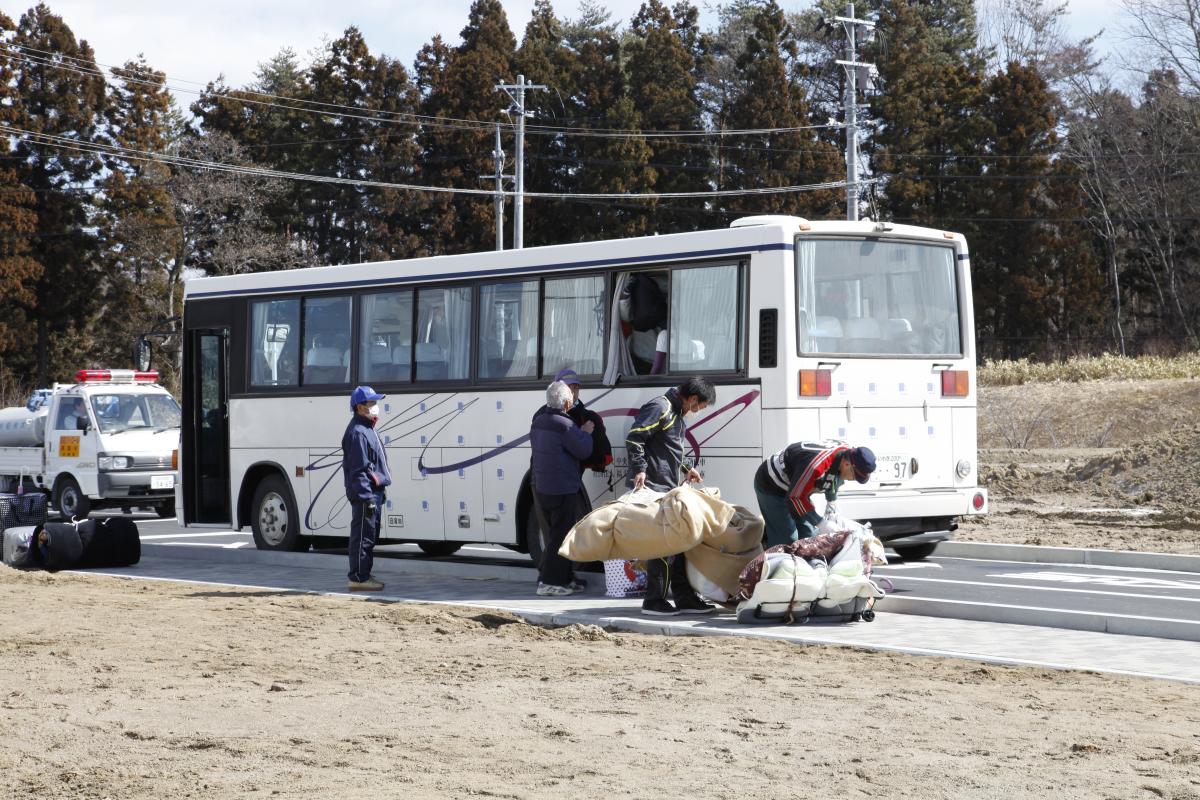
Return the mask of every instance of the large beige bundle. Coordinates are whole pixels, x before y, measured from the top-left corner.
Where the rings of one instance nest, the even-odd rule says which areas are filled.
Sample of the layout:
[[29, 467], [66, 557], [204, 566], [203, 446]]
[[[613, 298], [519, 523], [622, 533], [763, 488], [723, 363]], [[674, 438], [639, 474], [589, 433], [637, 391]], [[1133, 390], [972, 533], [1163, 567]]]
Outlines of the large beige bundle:
[[[735, 596], [739, 589], [739, 577], [743, 569], [759, 555], [763, 553], [762, 542], [764, 523], [761, 517], [742, 506], [734, 506], [734, 514], [725, 530], [715, 537], [707, 538], [686, 553], [689, 576], [695, 571], [724, 592], [727, 597]], [[698, 582], [693, 578], [694, 585]]]
[[628, 494], [592, 512], [577, 523], [568, 534], [558, 553], [574, 561], [621, 559], [635, 560], [660, 558], [688, 551], [705, 539], [723, 534], [734, 514], [734, 507], [720, 499], [718, 490], [682, 486], [663, 494], [651, 491], [641, 491]]

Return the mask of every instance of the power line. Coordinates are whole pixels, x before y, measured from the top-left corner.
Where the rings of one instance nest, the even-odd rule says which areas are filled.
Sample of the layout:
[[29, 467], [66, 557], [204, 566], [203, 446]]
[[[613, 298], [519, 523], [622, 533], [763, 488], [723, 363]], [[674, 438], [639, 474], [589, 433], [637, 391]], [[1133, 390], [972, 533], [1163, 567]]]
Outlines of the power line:
[[[202, 96], [206, 94], [237, 102], [295, 111], [302, 111], [346, 118], [415, 125], [435, 128], [489, 131], [495, 127], [495, 123], [460, 118], [444, 117], [362, 108], [280, 95], [249, 89], [229, 89], [242, 95], [249, 94], [297, 105], [288, 105], [229, 94], [221, 94], [176, 86], [169, 83], [143, 79], [118, 73], [116, 77], [125, 82]], [[596, 138], [702, 138], [775, 134], [843, 127], [839, 122], [814, 125], [751, 129], [676, 130], [664, 131], [625, 129], [576, 128], [529, 125], [525, 132], [538, 135], [573, 136]], [[106, 79], [106, 73], [99, 66], [128, 73], [126, 68], [87, 62], [73, 57], [29, 47], [0, 43], [0, 48], [32, 63]], [[53, 59], [64, 59], [80, 63], [84, 66], [68, 66]], [[514, 130], [515, 124], [501, 124], [505, 129]], [[23, 51], [41, 53], [43, 57], [31, 56]], [[365, 115], [364, 111], [384, 117]]]
[[[260, 177], [408, 191], [494, 197], [496, 190], [452, 187], [439, 187], [318, 175], [208, 161], [181, 156], [173, 156], [100, 143], [80, 142], [67, 137], [38, 133], [0, 124], [0, 132], [33, 138], [34, 143], [96, 155], [116, 155], [128, 160], [162, 163], [185, 167]], [[524, 197], [563, 199], [625, 199], [652, 200], [668, 198], [705, 198], [777, 194], [845, 188], [845, 181], [739, 190], [717, 190], [690, 192], [608, 193], [565, 193], [525, 192]], [[505, 196], [515, 196], [515, 192], [503, 191]]]

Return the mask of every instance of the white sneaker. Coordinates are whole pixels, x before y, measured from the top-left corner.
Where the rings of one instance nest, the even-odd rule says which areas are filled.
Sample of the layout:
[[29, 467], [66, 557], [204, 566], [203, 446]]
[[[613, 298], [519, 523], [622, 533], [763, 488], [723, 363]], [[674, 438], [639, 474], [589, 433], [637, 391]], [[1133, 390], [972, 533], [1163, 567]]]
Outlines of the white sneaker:
[[384, 587], [384, 583], [371, 576], [366, 580], [361, 582], [351, 581], [348, 582], [348, 591], [381, 591]]
[[581, 588], [577, 588], [573, 585], [569, 586], [563, 586], [543, 583], [539, 582], [536, 594], [539, 596], [566, 596], [574, 594], [582, 590]]

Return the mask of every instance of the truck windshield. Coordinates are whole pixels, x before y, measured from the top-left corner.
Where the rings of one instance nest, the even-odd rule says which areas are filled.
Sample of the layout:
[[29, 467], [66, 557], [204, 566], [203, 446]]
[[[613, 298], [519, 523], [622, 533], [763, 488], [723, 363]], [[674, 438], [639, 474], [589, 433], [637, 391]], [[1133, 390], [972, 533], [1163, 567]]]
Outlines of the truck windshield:
[[834, 353], [853, 355], [888, 355], [959, 356], [963, 352], [959, 309], [955, 251], [953, 245], [876, 239], [801, 239], [797, 241], [795, 249], [798, 298], [797, 330], [801, 354]]
[[148, 429], [165, 430], [177, 428], [181, 425], [181, 409], [172, 396], [164, 394], [94, 394], [91, 398], [92, 406], [101, 431], [105, 433], [113, 433], [135, 429]]

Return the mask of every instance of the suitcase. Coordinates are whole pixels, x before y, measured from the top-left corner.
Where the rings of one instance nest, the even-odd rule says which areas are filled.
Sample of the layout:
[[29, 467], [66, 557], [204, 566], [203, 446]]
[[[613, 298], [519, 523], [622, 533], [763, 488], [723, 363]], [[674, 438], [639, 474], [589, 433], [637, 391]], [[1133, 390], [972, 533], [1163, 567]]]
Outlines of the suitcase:
[[40, 555], [34, 545], [34, 539], [38, 530], [36, 526], [6, 527], [3, 532], [2, 560], [5, 565], [20, 569], [35, 569], [41, 566]]

